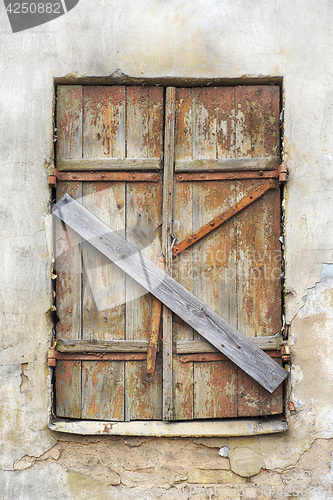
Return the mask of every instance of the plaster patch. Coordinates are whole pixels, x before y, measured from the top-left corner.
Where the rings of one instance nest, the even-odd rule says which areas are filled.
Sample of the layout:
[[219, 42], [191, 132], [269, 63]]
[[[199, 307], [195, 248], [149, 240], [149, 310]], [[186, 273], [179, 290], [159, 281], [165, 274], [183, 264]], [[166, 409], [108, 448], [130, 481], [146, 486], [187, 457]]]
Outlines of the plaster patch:
[[28, 363], [22, 363], [21, 366], [21, 378], [20, 391], [23, 392], [27, 390], [28, 388], [29, 383], [29, 379], [25, 372], [27, 372], [26, 371], [28, 367]]
[[333, 264], [322, 264], [322, 267], [320, 277], [320, 281], [315, 284], [314, 287], [308, 289], [307, 294], [302, 299], [304, 303], [303, 307], [299, 310], [299, 317], [302, 319], [322, 313], [326, 314], [329, 319], [333, 318], [333, 304], [328, 305], [328, 297], [325, 291], [329, 289], [333, 289]]
[[319, 437], [328, 439], [333, 437], [333, 406], [326, 405], [319, 409], [316, 416], [316, 424], [315, 424], [317, 431]]

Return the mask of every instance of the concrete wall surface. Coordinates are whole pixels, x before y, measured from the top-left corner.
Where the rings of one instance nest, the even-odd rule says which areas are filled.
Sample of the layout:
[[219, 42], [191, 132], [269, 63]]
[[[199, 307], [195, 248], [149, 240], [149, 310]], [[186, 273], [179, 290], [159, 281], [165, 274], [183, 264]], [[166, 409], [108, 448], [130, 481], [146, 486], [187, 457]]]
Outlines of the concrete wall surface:
[[[1, 240], [0, 249], [0, 315], [1, 319], [0, 386], [1, 481], [0, 498], [8, 500], [62, 499], [193, 498], [282, 498], [331, 499], [333, 494], [333, 344], [330, 338], [333, 328], [333, 85], [333, 3], [329, 0], [194, 0], [187, 2], [172, 0], [80, 0], [77, 6], [65, 15], [45, 24], [12, 34], [4, 3], [0, 3], [0, 156], [1, 168], [0, 197]], [[106, 76], [121, 72], [132, 77], [149, 78], [218, 78], [283, 77], [284, 101], [284, 159], [290, 171], [290, 178], [285, 190], [286, 312], [292, 360], [287, 413], [289, 429], [285, 434], [227, 438], [208, 438], [86, 437], [52, 432], [48, 429], [50, 377], [46, 360], [51, 334], [50, 309], [52, 304], [50, 279], [51, 257], [50, 195], [45, 161], [52, 156], [54, 79], [66, 76], [68, 83], [79, 77]]]

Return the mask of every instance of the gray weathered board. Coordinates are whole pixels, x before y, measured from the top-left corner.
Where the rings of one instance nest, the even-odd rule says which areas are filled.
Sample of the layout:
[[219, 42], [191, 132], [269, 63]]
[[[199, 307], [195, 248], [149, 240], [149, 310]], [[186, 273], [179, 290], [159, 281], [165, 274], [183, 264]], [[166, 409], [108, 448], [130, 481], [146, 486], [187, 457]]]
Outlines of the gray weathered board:
[[110, 228], [88, 210], [66, 193], [53, 209], [54, 214], [151, 293], [193, 328], [220, 351], [266, 389], [272, 393], [287, 376], [287, 372], [252, 342], [213, 311], [176, 281], [149, 260], [139, 251]]

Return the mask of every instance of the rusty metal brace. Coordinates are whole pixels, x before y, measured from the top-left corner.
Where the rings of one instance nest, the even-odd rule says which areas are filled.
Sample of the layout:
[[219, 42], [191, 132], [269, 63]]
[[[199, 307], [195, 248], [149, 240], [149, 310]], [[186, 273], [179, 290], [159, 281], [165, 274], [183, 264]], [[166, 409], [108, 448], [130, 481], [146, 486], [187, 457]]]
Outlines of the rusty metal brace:
[[[150, 332], [149, 342], [148, 346], [146, 366], [144, 378], [146, 382], [152, 382], [155, 372], [156, 360], [157, 348], [158, 346], [159, 330], [162, 312], [162, 304], [157, 298], [153, 297], [152, 312]], [[157, 259], [157, 264], [163, 271], [165, 268], [165, 263], [163, 255]]]
[[269, 190], [277, 188], [277, 183], [270, 179], [269, 181], [250, 193], [221, 214], [193, 233], [188, 237], [172, 248], [173, 256], [179, 255], [183, 251], [217, 228], [218, 227], [262, 196]]

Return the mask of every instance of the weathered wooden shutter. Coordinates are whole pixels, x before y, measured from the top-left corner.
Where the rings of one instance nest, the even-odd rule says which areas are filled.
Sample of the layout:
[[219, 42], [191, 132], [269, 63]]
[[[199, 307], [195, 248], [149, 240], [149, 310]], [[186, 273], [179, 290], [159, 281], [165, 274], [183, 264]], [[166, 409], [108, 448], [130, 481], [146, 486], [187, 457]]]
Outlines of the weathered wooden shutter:
[[[143, 248], [151, 260], [156, 261], [161, 254], [161, 230], [163, 235], [162, 250], [171, 252], [170, 241], [175, 236], [176, 244], [267, 181], [267, 177], [276, 177], [279, 149], [279, 88], [274, 86], [167, 89], [167, 99], [161, 87], [98, 87], [60, 86], [58, 90], [57, 117], [57, 163], [60, 180], [57, 185], [57, 198], [68, 192], [112, 228], [118, 231], [137, 247]], [[56, 367], [56, 414], [61, 417], [110, 420], [181, 420], [274, 414], [282, 412], [282, 386], [271, 395], [217, 351], [177, 317], [164, 309], [163, 338], [152, 383], [144, 381], [145, 361], [150, 329], [152, 300], [137, 284], [64, 225], [57, 220], [56, 237], [57, 269], [57, 349], [71, 354], [60, 355]], [[278, 189], [270, 189], [265, 195], [173, 259], [167, 258], [168, 272], [212, 309], [247, 336], [263, 337], [262, 345], [275, 345], [267, 337], [279, 333], [281, 318], [280, 264], [280, 205]], [[163, 133], [164, 137], [164, 214], [162, 214], [162, 179]]]

